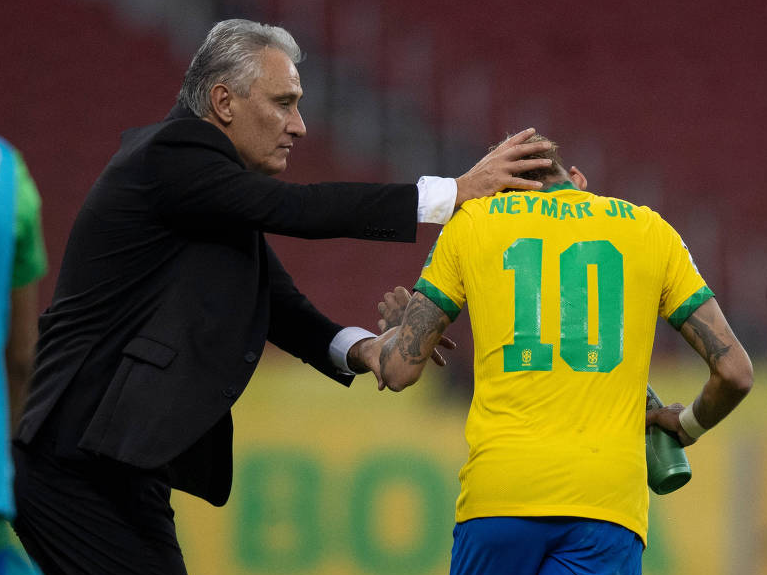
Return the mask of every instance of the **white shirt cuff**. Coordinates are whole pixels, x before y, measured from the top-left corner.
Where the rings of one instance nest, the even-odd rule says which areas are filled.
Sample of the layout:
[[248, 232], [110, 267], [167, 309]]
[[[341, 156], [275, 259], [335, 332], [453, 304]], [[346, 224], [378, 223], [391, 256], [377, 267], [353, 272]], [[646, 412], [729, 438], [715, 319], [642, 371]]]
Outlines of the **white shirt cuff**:
[[330, 360], [343, 374], [350, 375], [354, 375], [357, 373], [350, 369], [347, 363], [347, 357], [349, 349], [356, 343], [362, 339], [378, 337], [371, 332], [365, 329], [357, 327], [346, 327], [337, 333], [331, 342], [329, 349]]
[[422, 176], [417, 183], [419, 197], [417, 219], [418, 223], [428, 223], [447, 224], [455, 209], [455, 203], [457, 195], [457, 185], [455, 179], [432, 176]]

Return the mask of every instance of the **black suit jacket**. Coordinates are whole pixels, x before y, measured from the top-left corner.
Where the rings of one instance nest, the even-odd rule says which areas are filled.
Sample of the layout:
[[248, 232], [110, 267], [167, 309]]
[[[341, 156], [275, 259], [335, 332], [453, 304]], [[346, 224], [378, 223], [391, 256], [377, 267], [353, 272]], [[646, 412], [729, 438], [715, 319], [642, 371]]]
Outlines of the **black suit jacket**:
[[28, 445], [38, 434], [54, 442], [58, 456], [96, 460], [103, 456], [141, 468], [168, 467], [173, 485], [218, 505], [225, 503], [232, 485], [231, 407], [248, 382], [268, 340], [347, 386], [353, 378], [338, 373], [327, 357], [329, 344], [341, 327], [323, 316], [298, 290], [264, 239], [263, 232], [310, 238], [344, 237], [404, 241], [416, 239], [417, 186], [337, 183], [307, 185], [289, 184], [246, 170], [231, 141], [219, 129], [177, 106], [162, 123], [125, 131], [120, 148], [91, 189], [71, 231], [51, 306], [41, 315], [37, 362], [29, 397], [15, 440]]

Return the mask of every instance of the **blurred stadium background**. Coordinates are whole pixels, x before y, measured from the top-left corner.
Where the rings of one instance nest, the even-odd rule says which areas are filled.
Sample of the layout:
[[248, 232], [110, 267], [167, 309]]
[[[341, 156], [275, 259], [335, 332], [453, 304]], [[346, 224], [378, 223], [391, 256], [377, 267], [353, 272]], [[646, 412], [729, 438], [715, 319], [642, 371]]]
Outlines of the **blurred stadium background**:
[[[652, 500], [650, 547], [645, 555], [645, 573], [687, 575], [767, 574], [766, 398], [760, 384], [767, 353], [767, 157], [767, 5], [763, 0], [678, 2], [461, 2], [422, 0], [4, 0], [0, 9], [0, 133], [21, 149], [43, 196], [44, 226], [51, 270], [42, 287], [42, 307], [49, 301], [70, 225], [89, 187], [116, 148], [121, 130], [162, 119], [171, 106], [192, 53], [214, 21], [235, 16], [286, 26], [307, 55], [299, 68], [305, 93], [302, 110], [310, 134], [295, 147], [285, 179], [300, 182], [324, 180], [411, 181], [424, 174], [458, 176], [505, 134], [531, 125], [560, 143], [565, 161], [584, 169], [592, 189], [656, 208], [681, 233], [734, 328], [756, 362], [756, 389], [735, 415], [689, 452], [695, 478], [680, 492]], [[362, 377], [347, 391], [271, 349], [236, 408], [235, 485], [230, 504], [221, 511], [181, 495], [176, 498], [179, 530], [192, 574], [411, 574], [444, 573], [448, 562], [457, 471], [466, 453], [461, 430], [471, 387], [471, 340], [465, 316], [448, 332], [460, 345], [447, 370], [430, 369], [428, 380], [408, 394], [374, 394], [372, 378]], [[396, 285], [411, 286], [439, 229], [423, 225], [415, 246], [343, 240], [315, 242], [272, 236], [273, 245], [298, 284], [322, 310], [343, 323], [374, 327], [380, 294]], [[652, 376], [654, 387], [666, 401], [691, 401], [707, 371], [673, 330], [662, 324], [658, 327]]]

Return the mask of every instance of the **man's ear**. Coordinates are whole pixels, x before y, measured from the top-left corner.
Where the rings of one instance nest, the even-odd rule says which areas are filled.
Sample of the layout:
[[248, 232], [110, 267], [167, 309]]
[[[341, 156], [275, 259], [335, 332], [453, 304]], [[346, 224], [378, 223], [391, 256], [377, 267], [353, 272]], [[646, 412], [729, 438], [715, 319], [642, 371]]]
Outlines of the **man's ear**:
[[228, 126], [233, 120], [232, 100], [233, 95], [229, 87], [224, 84], [218, 83], [210, 90], [211, 110], [211, 115], [223, 125]]
[[576, 166], [572, 166], [568, 172], [570, 180], [577, 185], [580, 190], [586, 190], [588, 185], [587, 180], [585, 176]]

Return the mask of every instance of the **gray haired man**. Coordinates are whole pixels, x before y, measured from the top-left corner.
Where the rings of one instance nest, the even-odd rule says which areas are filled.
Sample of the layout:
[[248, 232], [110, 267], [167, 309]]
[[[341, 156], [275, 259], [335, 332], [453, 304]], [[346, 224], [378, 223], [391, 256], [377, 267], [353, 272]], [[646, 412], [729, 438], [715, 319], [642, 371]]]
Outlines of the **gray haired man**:
[[340, 326], [318, 312], [297, 288], [266, 241], [265, 232], [308, 238], [350, 237], [390, 241], [414, 241], [418, 222], [445, 223], [462, 201], [509, 187], [537, 187], [514, 174], [546, 165], [548, 160], [519, 160], [546, 147], [545, 143], [523, 144], [531, 129], [512, 138], [458, 179], [423, 177], [418, 184], [290, 184], [269, 177], [284, 171], [293, 144], [307, 132], [297, 106], [303, 93], [298, 72], [299, 48], [285, 29], [232, 19], [215, 25], [191, 62], [176, 105], [164, 122], [124, 132], [120, 147], [90, 191], [72, 229], [51, 305], [41, 317], [37, 361], [28, 401], [15, 436], [17, 530], [24, 545], [46, 573], [172, 575], [186, 574], [169, 501], [171, 487], [182, 490], [220, 506], [226, 502], [232, 485], [232, 406], [249, 381], [267, 340], [344, 385], [372, 366], [360, 354], [361, 342], [373, 336], [362, 328]]

